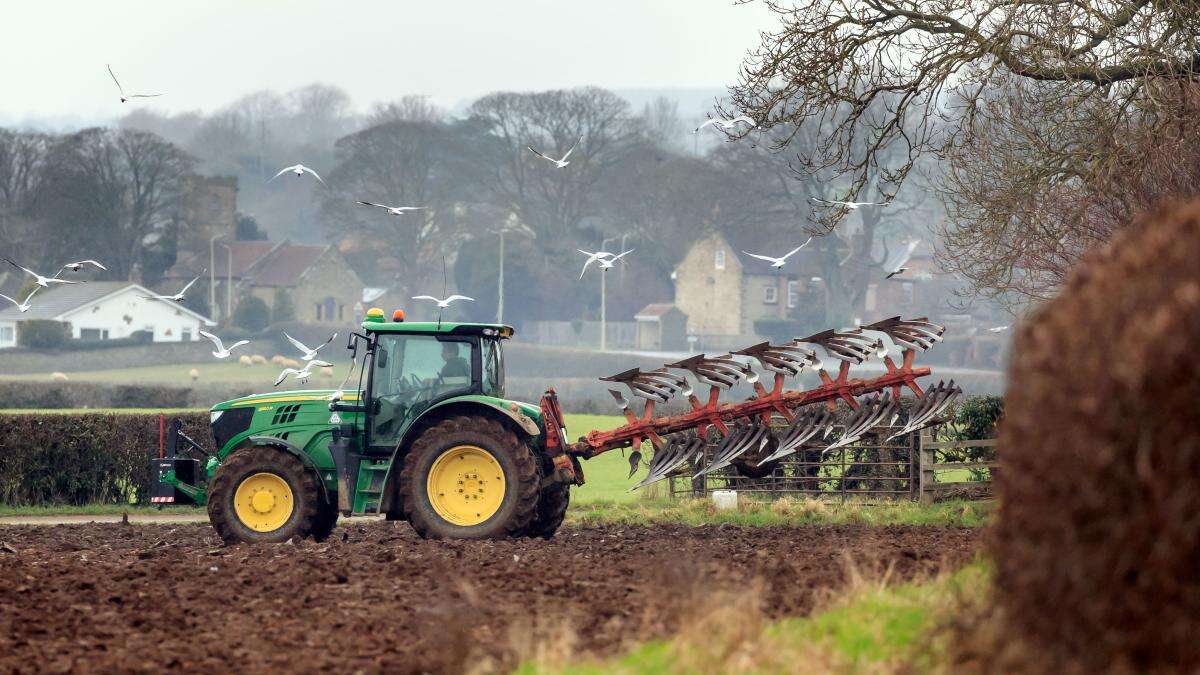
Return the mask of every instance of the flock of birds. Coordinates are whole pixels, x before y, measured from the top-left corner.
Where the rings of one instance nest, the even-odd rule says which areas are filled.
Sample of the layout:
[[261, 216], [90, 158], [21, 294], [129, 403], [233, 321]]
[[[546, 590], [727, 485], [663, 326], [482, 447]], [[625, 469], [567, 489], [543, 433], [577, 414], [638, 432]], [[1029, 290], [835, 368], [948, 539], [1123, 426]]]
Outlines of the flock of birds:
[[[52, 276], [44, 276], [7, 258], [2, 259], [34, 278], [35, 288], [21, 301], [3, 294], [0, 297], [13, 304], [21, 314], [30, 310], [32, 297], [40, 290], [55, 285], [83, 283], [61, 277], [65, 272], [80, 272], [84, 267], [91, 266], [101, 270], [108, 270], [101, 262], [90, 259], [66, 263]], [[314, 367], [332, 367], [330, 363], [315, 358], [318, 351], [336, 338], [336, 333], [319, 346], [311, 349], [285, 332], [284, 337], [303, 353], [304, 368], [285, 368], [275, 381], [276, 387], [292, 374], [301, 383], [307, 382]], [[618, 253], [603, 251], [593, 252], [577, 249], [585, 258], [579, 279], [583, 279], [589, 267], [595, 262], [602, 274], [635, 250], [631, 249]], [[755, 120], [745, 114], [731, 119], [713, 118], [707, 120], [692, 132], [698, 133], [709, 126], [728, 132], [743, 123], [752, 129], [758, 126]], [[903, 252], [885, 265], [886, 278], [891, 279], [907, 271], [906, 265], [919, 241], [910, 241]], [[535, 156], [552, 164], [558, 169], [565, 169], [570, 163], [569, 158], [583, 140], [582, 134], [558, 159], [529, 145], [527, 149]], [[219, 337], [205, 331], [199, 331], [200, 335], [212, 342], [215, 348], [212, 354], [217, 359], [229, 358], [233, 350], [248, 344], [250, 340], [239, 340], [226, 347]], [[790, 258], [812, 242], [810, 238], [781, 257], [743, 251], [747, 256], [767, 262], [774, 269], [782, 269]], [[269, 179], [268, 183], [289, 172], [298, 178], [308, 174], [328, 189], [328, 184], [314, 168], [298, 163], [282, 169]], [[358, 205], [385, 210], [388, 215], [399, 216], [427, 208], [423, 206], [395, 206], [358, 199]], [[475, 301], [469, 296], [454, 294], [444, 298], [427, 295], [413, 296], [413, 300], [433, 302], [441, 311], [459, 301]], [[855, 210], [868, 206], [887, 207], [892, 202], [871, 202], [829, 200], [813, 197], [813, 202]], [[145, 300], [182, 302], [189, 289], [200, 279], [198, 275], [176, 293], [141, 295]], [[160, 97], [161, 93], [127, 93], [109, 65], [108, 72], [118, 90], [121, 104], [136, 99]], [[1008, 330], [1008, 325], [987, 329], [993, 333]]]

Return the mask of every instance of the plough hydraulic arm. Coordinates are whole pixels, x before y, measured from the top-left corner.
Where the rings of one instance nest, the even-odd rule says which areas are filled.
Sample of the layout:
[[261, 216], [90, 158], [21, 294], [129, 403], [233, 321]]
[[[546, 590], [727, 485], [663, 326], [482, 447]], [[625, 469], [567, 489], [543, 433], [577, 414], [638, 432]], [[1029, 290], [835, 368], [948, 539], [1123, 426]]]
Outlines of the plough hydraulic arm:
[[[633, 369], [600, 380], [624, 385], [632, 395], [646, 400], [639, 416], [621, 391], [610, 390], [628, 423], [608, 432], [593, 431], [565, 448], [565, 454], [586, 459], [617, 448], [632, 447], [630, 477], [640, 465], [642, 442], [648, 442], [655, 448], [648, 475], [634, 489], [662, 479], [702, 456], [712, 429], [720, 441], [710, 461], [693, 475], [697, 476], [726, 467], [748, 453], [760, 457], [759, 466], [811, 446], [834, 448], [854, 443], [880, 425], [892, 428], [904, 414], [900, 407], [901, 392], [907, 388], [916, 400], [903, 423], [890, 437], [907, 434], [934, 423], [961, 391], [953, 382], [937, 384], [926, 393], [916, 380], [930, 374], [930, 369], [914, 367], [915, 355], [940, 341], [945, 329], [924, 319], [908, 320], [894, 317], [850, 331], [829, 330], [780, 345], [762, 343], [718, 357], [696, 355], [649, 372]], [[786, 380], [812, 368], [821, 380], [820, 386], [804, 391], [785, 389]], [[884, 374], [868, 379], [850, 377], [850, 367], [874, 358], [883, 360]], [[655, 417], [655, 408], [679, 395], [686, 398], [692, 410], [678, 415]], [[745, 381], [756, 392], [750, 399], [734, 403], [720, 403], [721, 393]], [[834, 441], [829, 441], [838, 400], [854, 409]], [[701, 400], [684, 374], [689, 372], [699, 384], [708, 386], [707, 398]], [[754, 360], [763, 371], [773, 374], [773, 385], [768, 389], [749, 362]], [[775, 417], [787, 425], [778, 435], [771, 426]], [[892, 349], [900, 350], [900, 364], [892, 360]], [[836, 375], [829, 374], [830, 362], [837, 362]], [[818, 348], [829, 361], [817, 358]]]

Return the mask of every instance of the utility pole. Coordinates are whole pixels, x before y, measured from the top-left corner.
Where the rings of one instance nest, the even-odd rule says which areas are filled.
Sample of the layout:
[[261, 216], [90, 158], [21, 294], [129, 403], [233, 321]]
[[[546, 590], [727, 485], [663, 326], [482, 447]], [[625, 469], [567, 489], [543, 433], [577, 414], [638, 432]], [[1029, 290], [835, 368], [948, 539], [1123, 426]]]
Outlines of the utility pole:
[[226, 310], [226, 318], [228, 325], [232, 325], [232, 251], [231, 247], [224, 243], [221, 245], [227, 249], [227, 276], [226, 283], [227, 287]]
[[214, 320], [217, 319], [218, 308], [216, 306], [215, 283], [215, 240], [222, 235], [218, 234], [210, 237], [210, 260], [209, 271], [210, 275], [209, 294], [209, 310]]
[[505, 230], [503, 227], [499, 233], [500, 240], [499, 251], [498, 293], [498, 302], [496, 320], [496, 324], [503, 324], [504, 300], [504, 275], [505, 253]]
[[600, 351], [606, 351], [606, 281], [607, 275], [606, 270], [601, 269], [601, 291], [600, 324]]

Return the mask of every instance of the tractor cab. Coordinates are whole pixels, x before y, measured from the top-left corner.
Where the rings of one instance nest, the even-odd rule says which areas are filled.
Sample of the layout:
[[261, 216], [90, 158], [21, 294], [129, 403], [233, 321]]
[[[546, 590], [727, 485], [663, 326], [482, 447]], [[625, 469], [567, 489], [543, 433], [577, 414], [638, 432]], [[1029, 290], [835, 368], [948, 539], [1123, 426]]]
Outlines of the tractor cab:
[[491, 399], [503, 399], [505, 380], [502, 341], [513, 334], [512, 328], [504, 325], [390, 321], [384, 323], [382, 310], [370, 310], [363, 324], [367, 344], [365, 366], [365, 445], [369, 454], [391, 454], [414, 423], [430, 408], [463, 396], [482, 396]]

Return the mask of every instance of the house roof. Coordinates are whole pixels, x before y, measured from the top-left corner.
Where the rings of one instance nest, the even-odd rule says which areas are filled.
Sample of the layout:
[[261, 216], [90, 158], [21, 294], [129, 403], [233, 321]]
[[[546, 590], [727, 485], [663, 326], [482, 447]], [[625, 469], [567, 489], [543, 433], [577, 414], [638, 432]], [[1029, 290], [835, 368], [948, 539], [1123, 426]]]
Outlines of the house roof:
[[807, 235], [789, 238], [777, 234], [765, 234], [748, 228], [740, 230], [728, 231], [719, 231], [715, 233], [724, 239], [741, 262], [744, 275], [770, 276], [777, 277], [807, 276], [808, 272], [817, 269], [819, 265], [819, 253], [809, 245], [791, 256], [784, 268], [774, 268], [768, 262], [748, 256], [746, 251], [768, 255], [783, 255], [803, 243]]
[[[278, 247], [287, 246], [287, 242], [251, 241], [237, 241], [233, 242], [217, 242], [213, 253], [212, 264], [214, 277], [228, 277], [231, 268], [233, 278], [243, 278], [251, 267]], [[209, 260], [208, 251], [201, 253], [197, 252], [179, 259], [165, 274], [165, 278], [178, 279], [191, 279], [207, 271]], [[232, 256], [232, 265], [229, 264]]]
[[646, 321], [657, 320], [676, 306], [671, 303], [651, 303], [636, 312], [634, 316], [635, 320]]
[[[34, 297], [29, 310], [23, 313], [11, 306], [0, 312], [0, 321], [23, 321], [35, 319], [59, 319], [67, 314], [92, 304], [126, 289], [132, 288], [146, 294], [153, 294], [149, 290], [137, 284], [127, 281], [94, 281], [78, 284], [64, 285], [48, 289], [39, 289]], [[207, 323], [212, 324], [209, 319], [174, 302], [162, 301]]]
[[331, 246], [325, 245], [310, 245], [284, 244], [256, 263], [250, 272], [255, 286], [295, 286], [300, 279]]

